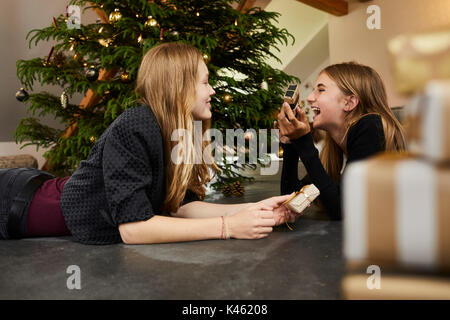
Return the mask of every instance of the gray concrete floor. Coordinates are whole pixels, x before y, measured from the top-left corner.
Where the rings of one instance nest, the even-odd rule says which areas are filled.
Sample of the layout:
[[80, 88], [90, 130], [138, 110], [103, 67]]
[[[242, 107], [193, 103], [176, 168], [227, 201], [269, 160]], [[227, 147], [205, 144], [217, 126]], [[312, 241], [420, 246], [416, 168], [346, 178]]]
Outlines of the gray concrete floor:
[[[281, 299], [286, 300], [309, 299], [341, 299], [340, 283], [344, 268], [342, 253], [342, 222], [330, 221], [312, 205], [304, 215], [292, 224], [293, 232], [285, 226], [276, 227], [270, 237], [259, 240], [214, 240], [152, 245], [127, 245], [89, 246], [71, 242], [70, 237], [50, 238], [37, 238], [2, 241], [0, 245], [0, 299], [193, 299]], [[245, 196], [225, 198], [221, 193], [209, 195], [205, 201], [224, 203], [255, 202], [271, 196], [279, 195], [279, 174], [270, 176], [260, 176], [258, 170], [249, 174], [256, 178], [255, 182], [246, 184]], [[79, 268], [80, 289], [69, 289], [68, 284], [73, 283], [75, 273], [67, 271], [72, 264]], [[300, 166], [300, 175], [305, 171]]]

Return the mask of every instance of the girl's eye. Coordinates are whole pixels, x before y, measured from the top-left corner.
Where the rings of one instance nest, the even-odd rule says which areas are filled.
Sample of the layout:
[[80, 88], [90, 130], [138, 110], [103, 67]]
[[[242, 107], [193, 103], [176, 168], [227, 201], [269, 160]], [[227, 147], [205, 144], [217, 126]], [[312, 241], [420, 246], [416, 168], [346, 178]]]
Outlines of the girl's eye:
[[320, 92], [326, 91], [323, 89], [318, 89], [319, 93]]

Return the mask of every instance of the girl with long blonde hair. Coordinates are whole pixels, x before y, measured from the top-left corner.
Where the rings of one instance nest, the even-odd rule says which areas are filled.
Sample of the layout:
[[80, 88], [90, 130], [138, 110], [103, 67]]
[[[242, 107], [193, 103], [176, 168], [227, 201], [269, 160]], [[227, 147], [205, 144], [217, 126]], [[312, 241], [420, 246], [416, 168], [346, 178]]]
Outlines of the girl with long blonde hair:
[[[205, 184], [210, 181], [210, 170], [214, 172], [217, 168], [210, 155], [204, 154], [206, 142], [201, 143], [201, 148], [196, 147], [193, 139], [194, 121], [202, 121], [202, 134], [208, 129], [211, 116], [211, 96], [215, 94], [208, 81], [208, 69], [199, 51], [190, 45], [179, 43], [165, 43], [149, 50], [143, 58], [138, 73], [136, 90], [143, 105], [125, 110], [107, 129], [95, 144], [88, 158], [82, 162], [71, 177], [56, 178], [42, 172], [16, 169], [0, 173], [0, 192], [8, 195], [8, 199], [16, 199], [16, 191], [10, 192], [6, 188], [8, 183], [20, 175], [21, 185], [13, 190], [27, 191], [27, 197], [32, 197], [29, 207], [21, 207], [18, 214], [9, 209], [10, 202], [2, 203], [0, 214], [0, 237], [5, 239], [32, 236], [71, 235], [75, 241], [88, 244], [106, 244], [122, 242], [129, 244], [141, 244], [227, 238], [256, 239], [267, 237], [272, 231], [272, 227], [296, 218], [282, 204], [290, 195], [274, 197], [259, 202], [230, 205], [201, 202], [205, 194]], [[176, 135], [180, 131], [187, 135]], [[178, 161], [178, 154], [184, 161]]]
[[[401, 151], [405, 149], [405, 137], [403, 128], [389, 107], [384, 85], [378, 73], [370, 67], [353, 62], [330, 65], [322, 70], [318, 77], [313, 90], [307, 99], [314, 113], [313, 128], [325, 130], [325, 136], [323, 148], [320, 154], [316, 148], [313, 141], [309, 122], [302, 109], [298, 107], [293, 111], [287, 103], [283, 104], [275, 125], [280, 131], [280, 138], [284, 151], [284, 157], [281, 182], [281, 193], [285, 194], [300, 189], [304, 184], [313, 183], [317, 186], [321, 193], [319, 199], [321, 204], [332, 219], [341, 219], [340, 190], [340, 179], [347, 163], [367, 158], [381, 151]], [[297, 169], [299, 157], [306, 168], [307, 176], [301, 180], [298, 179]]]

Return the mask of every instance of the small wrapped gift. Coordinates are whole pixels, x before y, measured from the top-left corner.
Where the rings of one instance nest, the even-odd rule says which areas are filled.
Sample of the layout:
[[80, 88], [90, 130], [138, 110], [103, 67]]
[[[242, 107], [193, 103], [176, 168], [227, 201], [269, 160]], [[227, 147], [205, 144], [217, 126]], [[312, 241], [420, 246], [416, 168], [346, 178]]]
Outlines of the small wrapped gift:
[[450, 267], [450, 168], [436, 166], [407, 154], [382, 154], [366, 160], [355, 162], [348, 166], [343, 176], [344, 247], [344, 255], [349, 269], [357, 269], [362, 266], [377, 265], [382, 269], [424, 271], [433, 273], [448, 272]]
[[435, 162], [446, 162], [450, 163], [450, 80], [444, 80], [440, 81], [437, 80], [428, 82], [424, 93], [416, 96], [404, 107], [404, 117], [403, 121], [408, 141], [408, 149], [413, 153], [424, 156], [428, 159]]
[[450, 28], [445, 30], [429, 33], [402, 35], [398, 36], [389, 41], [388, 48], [393, 60], [392, 65], [395, 85], [397, 92], [404, 94], [410, 94], [420, 92], [430, 79], [441, 79], [450, 78]]
[[295, 193], [291, 198], [287, 200], [284, 204], [287, 208], [296, 213], [299, 214], [305, 209], [310, 206], [310, 205], [320, 194], [320, 192], [314, 184], [304, 185], [301, 190]]

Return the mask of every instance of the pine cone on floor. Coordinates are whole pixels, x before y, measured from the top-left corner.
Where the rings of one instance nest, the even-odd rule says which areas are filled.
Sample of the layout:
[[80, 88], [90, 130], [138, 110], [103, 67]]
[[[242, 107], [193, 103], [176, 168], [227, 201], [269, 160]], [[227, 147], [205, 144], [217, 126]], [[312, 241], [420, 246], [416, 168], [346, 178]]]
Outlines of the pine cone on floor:
[[221, 190], [223, 194], [227, 197], [231, 196], [232, 194], [232, 186], [229, 184], [227, 184], [223, 186]]
[[245, 192], [244, 188], [243, 187], [239, 181], [237, 181], [233, 184], [232, 193], [235, 196], [242, 196]]

